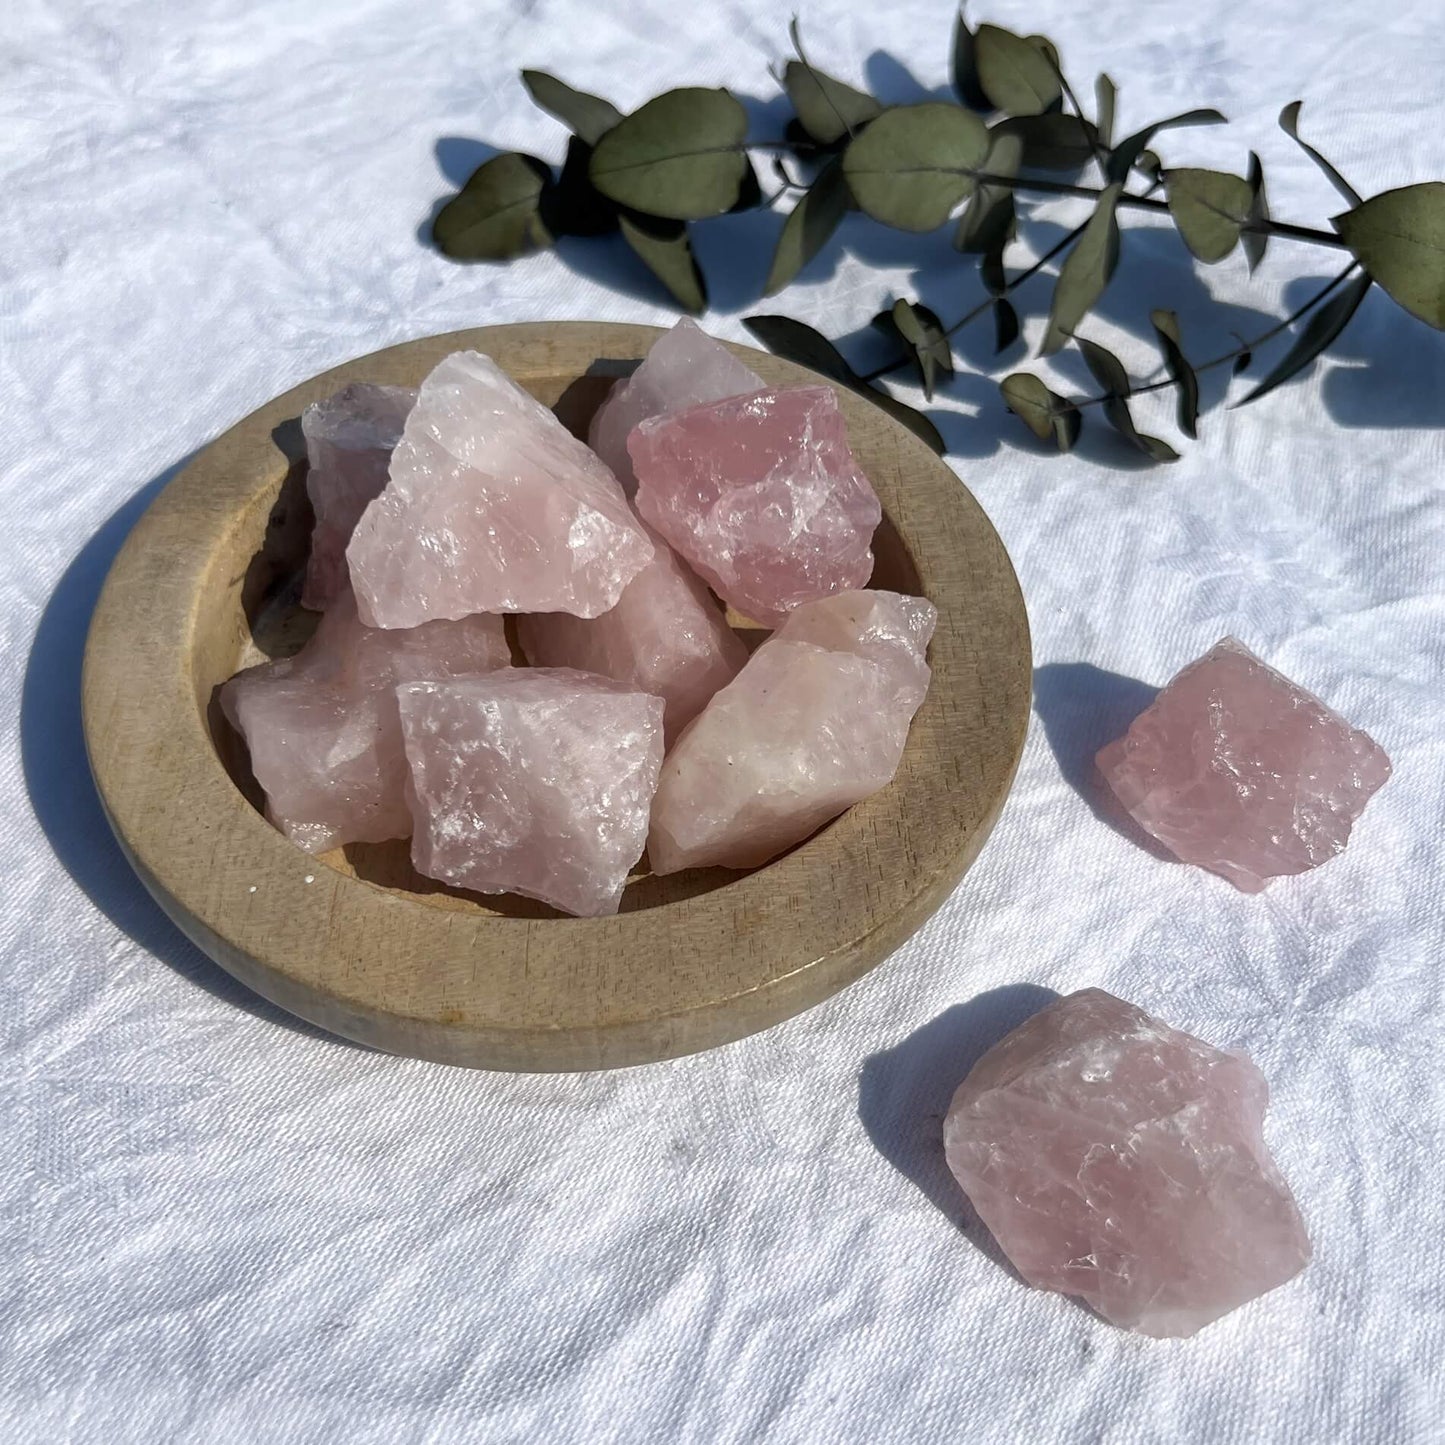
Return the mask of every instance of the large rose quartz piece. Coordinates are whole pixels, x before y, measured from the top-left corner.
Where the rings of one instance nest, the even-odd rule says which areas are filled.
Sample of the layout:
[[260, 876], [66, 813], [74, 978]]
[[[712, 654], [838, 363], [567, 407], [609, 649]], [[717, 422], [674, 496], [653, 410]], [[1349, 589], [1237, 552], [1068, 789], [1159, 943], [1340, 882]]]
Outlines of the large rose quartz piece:
[[1390, 760], [1376, 742], [1230, 637], [1174, 677], [1120, 739], [1100, 750], [1096, 761], [1104, 778], [1136, 822], [1180, 859], [1214, 871], [1247, 892], [1257, 892], [1275, 877], [1303, 872], [1327, 861], [1345, 848], [1353, 824], [1372, 795], [1390, 777]]
[[1217, 1049], [1096, 988], [1051, 1003], [998, 1043], [974, 1066], [955, 1094], [943, 1128], [948, 1166], [1015, 1268], [1034, 1286], [1081, 1297], [1111, 1323], [1154, 1337], [1183, 1337], [1292, 1278], [1310, 1260], [1311, 1248], [1299, 1211], [1261, 1136], [1269, 1089], [1260, 1071], [1242, 1054]]
[[415, 389], [358, 383], [306, 408], [300, 420], [308, 458], [306, 484], [315, 519], [311, 548], [301, 601], [308, 609], [323, 610], [350, 587], [345, 550], [364, 508], [387, 486], [389, 461], [417, 395]]
[[683, 733], [664, 764], [654, 804], [648, 848], [652, 871], [663, 874], [701, 865], [746, 869], [767, 862], [891, 780], [900, 762], [911, 720], [924, 698], [930, 677], [924, 655], [937, 615], [928, 601], [893, 593], [855, 591], [800, 606]]
[[245, 670], [222, 686], [219, 697], [226, 716], [247, 741], [254, 775], [267, 796], [267, 816], [299, 847], [316, 854], [352, 841], [377, 841], [409, 835], [412, 821], [403, 795], [407, 772], [394, 689], [399, 682], [485, 672], [509, 666], [510, 656], [501, 618], [481, 615], [457, 621], [440, 620], [411, 629], [383, 630], [364, 628], [349, 590], [326, 611], [314, 636], [296, 656]]
[[581, 917], [616, 913], [628, 874], [643, 852], [651, 803], [663, 754], [663, 702], [604, 678], [568, 669], [520, 668], [481, 677], [405, 684], [397, 690], [412, 786], [409, 796], [414, 816], [412, 855], [418, 871], [453, 885], [485, 893], [517, 892]]
[[637, 486], [626, 442], [634, 427], [648, 418], [737, 395], [755, 393], [765, 388], [764, 380], [732, 355], [725, 345], [707, 335], [691, 320], [684, 317], [655, 342], [632, 376], [616, 384], [597, 412], [589, 430], [589, 443], [630, 494]]
[[852, 456], [834, 390], [821, 386], [773, 390], [696, 407], [641, 422], [627, 442], [639, 482], [637, 510], [727, 602], [752, 619], [775, 626], [800, 603], [865, 585], [873, 569], [871, 539], [882, 517], [878, 497]]
[[653, 535], [654, 558], [626, 587], [616, 607], [596, 618], [586, 619], [555, 612], [519, 618], [517, 634], [527, 658], [533, 665], [570, 668], [597, 673], [664, 700], [666, 734], [669, 745], [718, 690], [730, 682], [747, 660], [747, 651], [709, 591], [661, 539]]
[[458, 618], [479, 612], [561, 611], [591, 617], [614, 607], [624, 587], [650, 560], [652, 548], [611, 472], [546, 409], [479, 352], [459, 352], [445, 358], [426, 378], [391, 461], [389, 484], [364, 512], [347, 550], [362, 621], [378, 627], [410, 627], [435, 618]]

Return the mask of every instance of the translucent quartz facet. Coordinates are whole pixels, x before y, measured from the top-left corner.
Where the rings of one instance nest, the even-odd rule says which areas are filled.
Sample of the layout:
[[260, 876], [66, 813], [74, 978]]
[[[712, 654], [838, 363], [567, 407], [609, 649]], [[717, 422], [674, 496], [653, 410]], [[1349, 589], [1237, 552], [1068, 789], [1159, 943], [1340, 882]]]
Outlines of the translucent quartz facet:
[[589, 430], [589, 442], [595, 453], [610, 467], [630, 495], [637, 485], [626, 444], [633, 427], [652, 417], [741, 394], [752, 394], [766, 387], [763, 379], [733, 356], [724, 344], [708, 336], [691, 319], [683, 318], [657, 340], [633, 375], [617, 383], [599, 408]]
[[1246, 892], [1259, 892], [1273, 877], [1300, 873], [1327, 861], [1345, 848], [1354, 822], [1391, 772], [1389, 759], [1376, 742], [1229, 637], [1181, 671], [1118, 740], [1099, 751], [1096, 762], [1106, 782], [1139, 825], [1182, 860], [1215, 871]]
[[833, 389], [821, 386], [771, 390], [692, 408], [644, 421], [631, 433], [628, 445], [639, 484], [635, 501], [640, 515], [728, 602], [751, 619], [774, 627], [798, 604], [866, 584], [874, 567], [870, 541], [882, 517], [878, 497], [853, 458]]
[[590, 620], [559, 613], [531, 614], [518, 620], [518, 636], [528, 661], [535, 666], [564, 667], [597, 673], [664, 700], [666, 733], [669, 745], [717, 691], [732, 679], [747, 660], [746, 648], [726, 622], [722, 611], [708, 590], [661, 539], [653, 535], [654, 558], [626, 587], [616, 607]]
[[786, 850], [855, 803], [888, 784], [898, 768], [913, 715], [923, 700], [930, 676], [924, 653], [937, 617], [928, 601], [886, 592], [853, 591], [799, 607], [684, 732], [664, 764], [654, 805], [648, 848], [652, 871], [663, 874], [698, 866], [755, 867]]
[[364, 512], [346, 553], [362, 619], [371, 626], [408, 627], [437, 618], [459, 618], [477, 612], [559, 611], [591, 617], [614, 607], [625, 585], [651, 560], [652, 548], [611, 472], [544, 407], [509, 379], [491, 359], [474, 351], [446, 357], [426, 378], [391, 461], [389, 484]]
[[501, 618], [481, 615], [456, 621], [439, 620], [412, 629], [374, 630], [361, 625], [353, 596], [347, 590], [325, 612], [315, 635], [295, 657], [248, 669], [224, 684], [219, 695], [226, 716], [247, 741], [254, 775], [267, 796], [268, 816], [297, 846], [316, 854], [352, 841], [377, 841], [409, 835], [412, 821], [404, 799], [406, 768], [394, 690], [398, 682], [486, 672], [509, 666], [510, 656]]
[[1187, 1336], [1236, 1307], [1286, 1282], [1305, 1266], [1312, 1252], [1299, 1211], [1261, 1136], [1269, 1089], [1259, 1070], [1243, 1055], [1214, 1048], [1095, 988], [1051, 1003], [987, 1052], [957, 1089], [943, 1127], [949, 1167], [1016, 1270], [1034, 1286], [1081, 1297], [1111, 1323], [1155, 1337]]
[[580, 917], [616, 913], [628, 874], [644, 849], [651, 803], [663, 755], [663, 701], [603, 678], [570, 669], [520, 668], [473, 678], [403, 684], [397, 691], [411, 779], [409, 798], [414, 818], [412, 856], [418, 871], [449, 884], [485, 893], [518, 892]]
[[310, 553], [301, 601], [308, 609], [323, 610], [349, 587], [345, 550], [364, 508], [387, 486], [389, 461], [417, 395], [414, 389], [358, 383], [306, 408], [300, 420], [308, 457], [306, 484], [315, 519]]

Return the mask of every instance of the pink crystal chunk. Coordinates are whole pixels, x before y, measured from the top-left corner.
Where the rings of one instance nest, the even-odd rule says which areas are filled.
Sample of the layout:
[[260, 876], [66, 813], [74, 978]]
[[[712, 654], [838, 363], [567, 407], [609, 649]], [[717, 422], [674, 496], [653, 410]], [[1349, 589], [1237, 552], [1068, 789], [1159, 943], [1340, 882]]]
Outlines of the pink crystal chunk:
[[591, 448], [610, 467], [629, 494], [637, 487], [626, 442], [635, 425], [652, 417], [741, 394], [753, 394], [765, 388], [764, 380], [732, 355], [725, 345], [707, 335], [692, 320], [684, 318], [659, 338], [632, 376], [617, 383], [596, 413], [588, 434]]
[[652, 547], [611, 472], [544, 407], [509, 379], [491, 359], [474, 351], [447, 356], [426, 378], [391, 461], [389, 484], [364, 512], [347, 550], [362, 621], [378, 627], [410, 627], [435, 618], [458, 618], [479, 612], [559, 611], [592, 617], [615, 606], [625, 585], [650, 561]]
[[351, 593], [347, 590], [328, 609], [311, 641], [294, 657], [248, 669], [222, 685], [219, 697], [226, 716], [247, 741], [254, 775], [267, 796], [269, 818], [299, 847], [316, 854], [352, 841], [380, 841], [409, 835], [412, 821], [404, 799], [406, 767], [394, 690], [398, 682], [484, 672], [509, 666], [510, 656], [501, 617], [486, 616], [428, 623], [414, 629], [382, 630], [363, 628]]
[[517, 892], [581, 917], [616, 913], [629, 871], [644, 851], [650, 805], [663, 755], [663, 701], [603, 678], [569, 669], [519, 668], [475, 678], [405, 684], [397, 690], [412, 784], [413, 861], [420, 872], [452, 885], [484, 893]]
[[387, 486], [389, 461], [417, 395], [414, 389], [358, 383], [306, 408], [300, 420], [308, 457], [306, 483], [315, 518], [311, 549], [301, 601], [308, 609], [323, 610], [350, 585], [345, 550], [364, 508]]
[[1390, 777], [1390, 760], [1376, 742], [1229, 637], [1173, 678], [1122, 738], [1100, 750], [1096, 761], [1105, 780], [1137, 823], [1178, 857], [1218, 873], [1245, 892], [1257, 892], [1275, 877], [1303, 872], [1329, 860], [1345, 847], [1353, 825], [1372, 795]]
[[937, 615], [928, 601], [886, 592], [850, 592], [800, 606], [696, 718], [666, 757], [654, 802], [648, 849], [652, 871], [662, 874], [699, 866], [755, 867], [778, 855], [857, 802], [887, 785], [898, 768], [913, 715], [922, 702], [930, 679], [924, 655]]
[[707, 589], [662, 540], [654, 535], [654, 558], [626, 587], [616, 607], [596, 618], [584, 619], [561, 613], [534, 614], [518, 619], [519, 639], [529, 662], [536, 666], [564, 667], [597, 673], [664, 700], [666, 737], [669, 745], [718, 690], [730, 682], [747, 660], [746, 647], [726, 623], [722, 610]]
[[948, 1166], [1013, 1265], [1034, 1286], [1081, 1297], [1109, 1322], [1154, 1337], [1183, 1337], [1295, 1276], [1310, 1259], [1311, 1249], [1299, 1211], [1262, 1138], [1269, 1089], [1260, 1071], [1242, 1054], [1216, 1049], [1095, 988], [1051, 1003], [987, 1052], [957, 1089], [945, 1120], [944, 1139]]
[[871, 539], [882, 517], [878, 497], [852, 456], [834, 391], [827, 386], [771, 390], [701, 406], [644, 421], [631, 434], [628, 445], [639, 482], [636, 503], [639, 512], [728, 603], [753, 620], [775, 626], [799, 604], [866, 584], [873, 570]]

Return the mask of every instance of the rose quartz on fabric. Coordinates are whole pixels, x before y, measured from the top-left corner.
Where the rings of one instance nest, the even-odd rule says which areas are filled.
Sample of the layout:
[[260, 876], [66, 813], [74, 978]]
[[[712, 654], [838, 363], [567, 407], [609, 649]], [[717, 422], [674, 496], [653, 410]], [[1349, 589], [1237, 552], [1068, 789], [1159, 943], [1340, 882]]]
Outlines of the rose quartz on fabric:
[[353, 595], [347, 590], [328, 609], [311, 641], [294, 657], [248, 669], [221, 686], [220, 701], [226, 716], [247, 741], [253, 773], [267, 796], [268, 818], [299, 847], [316, 854], [352, 841], [377, 841], [409, 835], [412, 821], [404, 799], [406, 768], [394, 689], [398, 682], [484, 672], [509, 666], [510, 656], [501, 618], [481, 615], [457, 621], [438, 620], [413, 629], [373, 630], [360, 624]]
[[872, 572], [871, 538], [881, 519], [881, 507], [870, 483], [854, 461], [833, 389], [821, 386], [768, 390], [646, 420], [632, 431], [628, 444], [638, 482], [637, 511], [728, 602], [753, 620], [775, 626], [799, 604], [866, 584]]
[[652, 548], [613, 475], [590, 450], [570, 435], [552, 413], [509, 379], [491, 359], [477, 352], [459, 352], [445, 358], [426, 378], [391, 461], [389, 484], [364, 512], [346, 552], [363, 622], [380, 627], [410, 627], [435, 618], [458, 618], [478, 612], [560, 611], [591, 617], [614, 607], [623, 589], [651, 558]]
[[1309, 1260], [1312, 1250], [1298, 1209], [1261, 1136], [1269, 1089], [1260, 1071], [1242, 1054], [1217, 1049], [1096, 988], [1057, 1000], [1013, 1031], [976, 1063], [954, 1095], [944, 1126], [945, 1153], [951, 1171], [1017, 1271], [1036, 1287], [1078, 1296], [1113, 1324], [1155, 1337], [1183, 1337], [1295, 1276]]
[[924, 654], [937, 617], [928, 601], [885, 592], [851, 592], [799, 607], [685, 731], [665, 761], [654, 802], [648, 849], [652, 871], [663, 874], [698, 866], [749, 868], [767, 862], [891, 780], [901, 759], [911, 719], [924, 698], [930, 677]]
[[315, 522], [301, 602], [305, 607], [322, 611], [350, 586], [345, 550], [364, 508], [387, 486], [389, 461], [417, 395], [415, 389], [358, 383], [306, 408], [300, 420], [308, 457], [306, 484]]
[[1375, 741], [1229, 637], [1174, 677], [1122, 737], [1099, 751], [1096, 762], [1106, 782], [1140, 826], [1182, 860], [1215, 871], [1246, 892], [1259, 892], [1275, 877], [1303, 872], [1329, 860], [1345, 848], [1353, 825], [1372, 795], [1390, 777], [1390, 760]]
[[615, 608], [590, 620], [561, 613], [530, 614], [518, 620], [518, 636], [528, 661], [537, 666], [566, 667], [600, 674], [664, 700], [666, 737], [669, 745], [713, 695], [736, 675], [748, 658], [745, 646], [727, 624], [722, 610], [704, 585], [660, 538], [653, 534], [654, 559], [628, 584]]
[[643, 851], [651, 803], [663, 754], [663, 701], [604, 678], [569, 669], [520, 668], [473, 678], [403, 684], [397, 691], [411, 781], [409, 796], [414, 817], [412, 856], [418, 871], [447, 883], [483, 893], [515, 892], [581, 917], [616, 913], [627, 877]]
[[655, 342], [634, 374], [616, 384], [593, 417], [588, 439], [592, 449], [611, 468], [630, 496], [637, 483], [627, 447], [628, 437], [637, 424], [652, 417], [741, 394], [753, 394], [765, 387], [764, 380], [735, 357], [724, 345], [706, 334], [690, 319], [684, 317]]

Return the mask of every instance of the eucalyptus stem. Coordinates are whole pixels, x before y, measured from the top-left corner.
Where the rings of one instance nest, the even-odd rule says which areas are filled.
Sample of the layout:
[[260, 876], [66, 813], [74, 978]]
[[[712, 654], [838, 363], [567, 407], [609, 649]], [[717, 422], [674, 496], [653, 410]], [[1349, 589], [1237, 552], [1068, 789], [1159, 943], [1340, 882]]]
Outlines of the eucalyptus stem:
[[[1023, 179], [970, 170], [970, 175], [980, 183], [1040, 193], [1097, 200], [1102, 194], [1101, 189], [1032, 177]], [[1343, 250], [1346, 244], [1337, 233], [1270, 219], [1241, 223], [1241, 231], [1304, 241]], [[1168, 202], [1146, 194], [1139, 195], [1125, 192], [1118, 197], [1117, 205], [1169, 215]]]
[[[1196, 374], [1212, 370], [1228, 363], [1264, 344], [1287, 329], [1326, 299], [1358, 269], [1358, 263], [1354, 262], [1334, 277], [1290, 314], [1256, 337], [1242, 342], [1236, 348], [1193, 366]], [[1171, 376], [1158, 381], [1132, 387], [1128, 393], [1130, 397], [1165, 389], [1176, 384]], [[1109, 393], [1087, 398], [1069, 398], [1069, 405], [1077, 409], [1103, 404], [1111, 398]]]

